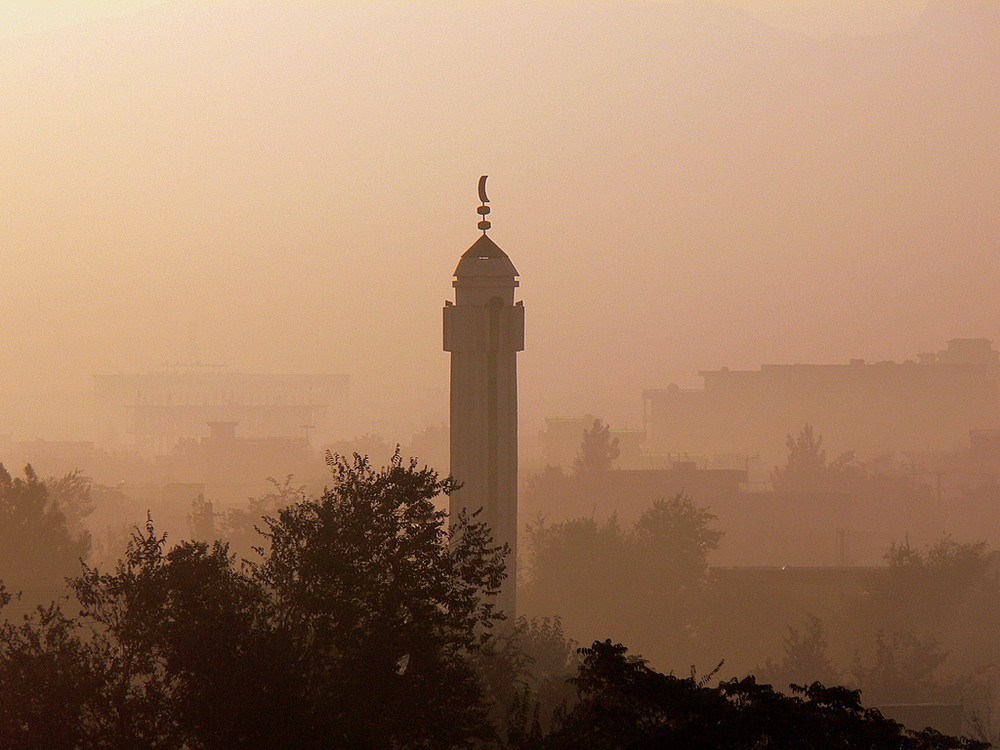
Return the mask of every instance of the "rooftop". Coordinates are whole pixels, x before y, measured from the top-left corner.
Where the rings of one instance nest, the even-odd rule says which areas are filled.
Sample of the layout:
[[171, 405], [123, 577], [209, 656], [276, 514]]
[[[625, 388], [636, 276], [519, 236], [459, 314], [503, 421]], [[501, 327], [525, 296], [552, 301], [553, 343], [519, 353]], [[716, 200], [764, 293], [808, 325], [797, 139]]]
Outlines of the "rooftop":
[[455, 277], [462, 276], [511, 277], [520, 275], [507, 255], [485, 232], [461, 257], [460, 261], [454, 272]]

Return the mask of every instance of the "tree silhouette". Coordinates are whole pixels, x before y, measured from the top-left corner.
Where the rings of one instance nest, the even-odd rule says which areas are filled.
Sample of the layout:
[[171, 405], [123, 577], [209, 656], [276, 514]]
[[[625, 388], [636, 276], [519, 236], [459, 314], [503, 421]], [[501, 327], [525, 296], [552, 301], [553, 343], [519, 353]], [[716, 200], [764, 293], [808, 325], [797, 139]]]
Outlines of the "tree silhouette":
[[644, 643], [662, 653], [679, 659], [692, 637], [693, 603], [706, 584], [707, 554], [718, 546], [723, 533], [711, 526], [716, 517], [681, 493], [671, 498], [654, 502], [630, 528], [620, 526], [615, 516], [601, 523], [593, 518], [579, 518], [549, 526], [540, 521], [528, 525], [526, 537], [529, 568], [523, 599], [525, 609], [532, 613], [560, 613], [567, 628], [575, 637], [601, 632], [613, 632]]
[[937, 701], [946, 701], [954, 695], [951, 686], [939, 679], [937, 672], [948, 656], [934, 636], [921, 636], [911, 630], [899, 630], [887, 634], [882, 631], [877, 632], [873, 659], [867, 663], [857, 654], [850, 670], [852, 677], [870, 699], [877, 703], [911, 703]]
[[397, 452], [389, 466], [376, 472], [365, 458], [328, 457], [335, 484], [319, 500], [297, 503], [281, 510], [264, 531], [271, 548], [251, 574], [271, 593], [276, 611], [300, 653], [299, 661], [312, 666], [306, 676], [323, 709], [314, 718], [325, 724], [324, 735], [339, 737], [346, 747], [388, 747], [404, 738], [415, 746], [444, 747], [459, 746], [484, 727], [478, 682], [465, 656], [483, 645], [494, 623], [502, 616], [493, 605], [504, 575], [503, 558], [507, 550], [494, 546], [488, 527], [464, 515], [451, 520], [434, 506], [433, 499], [457, 488], [452, 478], [440, 479], [435, 471], [404, 463]]
[[254, 557], [255, 549], [267, 544], [257, 529], [264, 526], [265, 518], [276, 516], [280, 510], [294, 503], [303, 501], [309, 497], [305, 484], [296, 483], [294, 476], [289, 474], [280, 480], [268, 476], [267, 481], [271, 487], [269, 491], [257, 497], [249, 498], [246, 508], [228, 508], [225, 513], [217, 514], [214, 524], [217, 538], [229, 545], [230, 551], [242, 559]]
[[[7, 750], [42, 750], [46, 748], [73, 748], [98, 747], [87, 743], [89, 733], [85, 723], [94, 697], [104, 686], [99, 662], [92, 646], [78, 635], [80, 622], [66, 617], [55, 604], [37, 610], [33, 616], [17, 625], [4, 621], [0, 626], [0, 744]], [[0, 588], [0, 605], [7, 599]]]
[[435, 496], [453, 491], [455, 483], [396, 455], [390, 466], [375, 471], [364, 458], [329, 457], [334, 483], [320, 498], [291, 504], [265, 520], [264, 541], [257, 561], [239, 567], [224, 543], [188, 542], [169, 548], [150, 522], [134, 534], [123, 558], [109, 573], [89, 567], [72, 583], [81, 618], [64, 618], [57, 608], [36, 615], [17, 630], [8, 625], [0, 652], [0, 718], [4, 747], [40, 747], [33, 738], [46, 711], [57, 709], [75, 736], [44, 747], [159, 748], [404, 747], [461, 748], [492, 735], [480, 683], [471, 657], [489, 641], [492, 625], [502, 617], [493, 604], [504, 574], [504, 549], [495, 546], [485, 525], [463, 516], [451, 521], [433, 505]]
[[792, 683], [801, 683], [817, 681], [827, 684], [835, 684], [840, 678], [840, 673], [833, 665], [827, 654], [827, 637], [821, 618], [810, 614], [802, 631], [797, 628], [788, 625], [788, 634], [783, 638], [784, 659], [779, 663], [774, 663], [769, 657], [763, 666], [755, 669], [754, 673], [760, 681], [776, 685], [779, 690], [787, 690]]
[[23, 592], [26, 600], [37, 602], [50, 601], [58, 596], [64, 588], [63, 578], [79, 570], [79, 560], [87, 555], [90, 547], [90, 536], [85, 532], [74, 534], [68, 528], [65, 515], [53, 501], [45, 483], [40, 480], [30, 465], [25, 467], [24, 476], [15, 478], [0, 463], [0, 578], [12, 593]]
[[570, 681], [580, 661], [576, 642], [564, 636], [560, 618], [531, 618], [519, 617], [514, 628], [501, 634], [477, 654], [476, 665], [485, 689], [492, 723], [498, 728], [502, 747], [532, 746], [552, 725], [554, 717], [574, 698]]
[[662, 674], [648, 667], [643, 660], [629, 655], [625, 647], [606, 639], [581, 650], [584, 658], [575, 681], [580, 700], [565, 716], [558, 729], [533, 746], [546, 750], [617, 750], [623, 748], [684, 748], [688, 750], [750, 750], [756, 748], [802, 748], [806, 750], [829, 750], [833, 748], [884, 750], [927, 750], [949, 748], [986, 749], [985, 744], [949, 737], [930, 730], [912, 733], [861, 704], [861, 692], [814, 682], [807, 686], [793, 686], [794, 696], [784, 695], [750, 677], [725, 681], [712, 688], [707, 683], [710, 678], [680, 677]]
[[658, 587], [669, 589], [673, 593], [696, 586], [707, 572], [707, 555], [718, 548], [724, 533], [711, 525], [718, 518], [681, 492], [671, 498], [654, 501], [635, 523], [633, 535], [640, 559], [645, 563], [642, 573], [635, 573], [639, 577], [645, 575], [656, 581]]
[[786, 445], [789, 452], [785, 467], [775, 467], [771, 475], [772, 483], [775, 489], [781, 491], [818, 491], [826, 488], [828, 470], [825, 451], [822, 447], [823, 440], [822, 436], [815, 436], [812, 425], [806, 424], [797, 437], [787, 436]]
[[[910, 733], [861, 705], [859, 692], [813, 682], [785, 696], [751, 677], [709, 685], [714, 673], [699, 680], [659, 673], [612, 641], [597, 641], [574, 660], [559, 620], [524, 621], [497, 637], [492, 630], [502, 615], [492, 606], [502, 580], [504, 552], [473, 517], [448, 518], [433, 505], [436, 495], [453, 491], [455, 483], [396, 455], [389, 466], [376, 470], [363, 458], [329, 457], [334, 483], [321, 497], [288, 504], [263, 521], [264, 536], [256, 561], [239, 565], [224, 543], [198, 541], [169, 546], [150, 521], [132, 536], [123, 558], [108, 572], [89, 566], [71, 583], [81, 614], [70, 618], [57, 605], [41, 608], [19, 624], [0, 624], [0, 743], [5, 748], [99, 748], [103, 750], [207, 750], [298, 747], [447, 749], [463, 747], [526, 749], [715, 748], [738, 750], [767, 747], [912, 749], [985, 747], [930, 732]], [[639, 556], [666, 543], [681, 548], [682, 533], [696, 562], [682, 569], [697, 577], [704, 553], [719, 537], [705, 527], [713, 518], [680, 497], [656, 505], [630, 533], [610, 526], [603, 530], [633, 573]], [[630, 575], [619, 571], [617, 607], [645, 606], [649, 591], [620, 586]], [[791, 651], [818, 652], [818, 635], [790, 638]], [[951, 563], [968, 559], [962, 548], [947, 547], [928, 558]], [[684, 607], [685, 588], [664, 584], [670, 605]], [[890, 674], [899, 660], [887, 650], [876, 675]], [[551, 540], [558, 544], [596, 538], [585, 533]], [[576, 664], [578, 673], [569, 684], [561, 674]], [[907, 652], [919, 652], [926, 644], [914, 640]], [[10, 598], [0, 585], [0, 606]], [[32, 485], [31, 473], [18, 487]]]
[[592, 427], [584, 432], [579, 453], [574, 461], [574, 470], [577, 475], [609, 471], [620, 454], [619, 441], [617, 437], [612, 437], [610, 433], [610, 427], [599, 419], [595, 419]]
[[[52, 505], [64, 515], [68, 530], [75, 536], [84, 536], [88, 533], [85, 524], [86, 518], [94, 512], [94, 482], [78, 469], [57, 477], [50, 477], [44, 481]], [[108, 488], [97, 488], [106, 492]]]

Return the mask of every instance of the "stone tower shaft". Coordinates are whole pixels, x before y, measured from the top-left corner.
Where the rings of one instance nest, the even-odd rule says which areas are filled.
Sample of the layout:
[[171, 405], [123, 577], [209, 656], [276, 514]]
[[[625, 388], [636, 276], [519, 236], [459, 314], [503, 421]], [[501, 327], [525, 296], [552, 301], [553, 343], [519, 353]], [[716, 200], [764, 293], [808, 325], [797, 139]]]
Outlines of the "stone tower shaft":
[[455, 302], [446, 302], [443, 313], [444, 349], [451, 353], [450, 425], [451, 475], [463, 486], [451, 496], [451, 513], [482, 510], [479, 519], [490, 525], [496, 543], [510, 546], [506, 578], [497, 605], [512, 619], [515, 615], [517, 519], [517, 382], [516, 353], [524, 349], [524, 306], [514, 300], [518, 272], [506, 254], [485, 233], [463, 255], [455, 271]]

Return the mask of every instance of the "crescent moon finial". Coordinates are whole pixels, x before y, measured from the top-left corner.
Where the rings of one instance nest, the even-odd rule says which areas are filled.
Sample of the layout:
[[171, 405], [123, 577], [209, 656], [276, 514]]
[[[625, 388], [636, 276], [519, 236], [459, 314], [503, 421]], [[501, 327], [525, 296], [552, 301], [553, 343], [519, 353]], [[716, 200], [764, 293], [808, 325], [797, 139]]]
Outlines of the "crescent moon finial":
[[489, 201], [486, 191], [486, 182], [489, 175], [483, 175], [479, 178], [478, 189], [479, 197], [482, 204], [476, 211], [481, 216], [477, 226], [484, 234], [491, 227], [491, 223], [486, 218], [490, 212], [490, 208], [486, 205]]

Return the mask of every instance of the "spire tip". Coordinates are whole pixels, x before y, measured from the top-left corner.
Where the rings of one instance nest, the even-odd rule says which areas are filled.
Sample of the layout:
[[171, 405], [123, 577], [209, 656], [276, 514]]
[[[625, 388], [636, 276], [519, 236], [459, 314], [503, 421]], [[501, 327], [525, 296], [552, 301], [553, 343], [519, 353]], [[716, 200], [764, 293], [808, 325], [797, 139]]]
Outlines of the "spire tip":
[[487, 230], [491, 228], [491, 223], [486, 218], [490, 212], [490, 207], [486, 204], [490, 202], [486, 192], [486, 182], [489, 175], [483, 175], [479, 178], [478, 189], [479, 197], [482, 205], [478, 207], [477, 212], [481, 217], [477, 227], [485, 234]]

